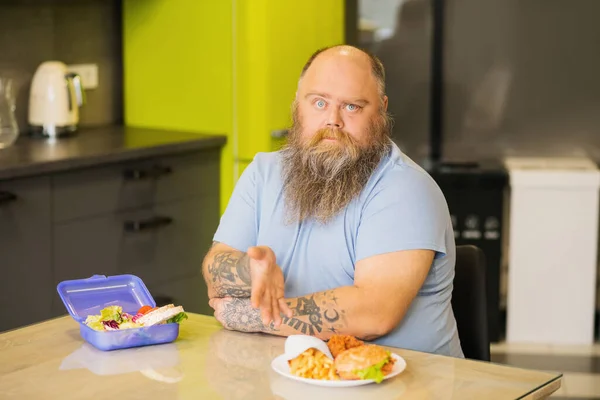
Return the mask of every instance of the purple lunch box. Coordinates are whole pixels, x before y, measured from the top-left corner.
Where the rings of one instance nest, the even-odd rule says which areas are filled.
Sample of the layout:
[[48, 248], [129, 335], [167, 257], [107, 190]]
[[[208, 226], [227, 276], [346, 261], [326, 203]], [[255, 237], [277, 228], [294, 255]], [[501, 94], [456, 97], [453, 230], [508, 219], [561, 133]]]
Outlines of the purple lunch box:
[[106, 351], [174, 342], [179, 334], [179, 323], [174, 323], [157, 325], [146, 327], [107, 331], [97, 331], [87, 326], [84, 322], [89, 315], [97, 315], [105, 307], [116, 305], [121, 306], [124, 312], [135, 315], [140, 308], [145, 305], [155, 307], [156, 303], [143, 282], [139, 277], [132, 275], [117, 275], [113, 276], [95, 275], [87, 279], [71, 280], [64, 281], [58, 284], [57, 290], [70, 315], [79, 323], [81, 337], [97, 349]]

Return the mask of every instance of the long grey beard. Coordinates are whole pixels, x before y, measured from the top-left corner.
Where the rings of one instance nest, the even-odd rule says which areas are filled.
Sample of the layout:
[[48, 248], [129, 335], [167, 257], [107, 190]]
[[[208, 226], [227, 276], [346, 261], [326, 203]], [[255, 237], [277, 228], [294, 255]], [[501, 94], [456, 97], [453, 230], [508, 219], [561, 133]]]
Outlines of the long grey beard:
[[300, 222], [309, 219], [313, 219], [321, 223], [326, 223], [336, 216], [355, 198], [359, 196], [383, 156], [390, 148], [389, 139], [387, 137], [365, 150], [352, 145], [334, 146], [319, 145], [306, 148], [297, 144], [292, 143], [282, 151], [284, 190], [287, 214], [286, 223]]

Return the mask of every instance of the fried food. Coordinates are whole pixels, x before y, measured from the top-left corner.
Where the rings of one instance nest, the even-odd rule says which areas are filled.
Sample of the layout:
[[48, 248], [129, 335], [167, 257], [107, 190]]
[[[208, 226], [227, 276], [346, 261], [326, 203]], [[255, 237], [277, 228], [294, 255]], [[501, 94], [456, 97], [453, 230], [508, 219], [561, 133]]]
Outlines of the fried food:
[[327, 343], [329, 349], [334, 359], [341, 353], [346, 350], [356, 347], [364, 345], [364, 342], [350, 335], [342, 335], [336, 334], [331, 337]]
[[384, 377], [393, 370], [394, 360], [389, 352], [382, 347], [369, 344], [351, 348], [340, 353], [335, 359], [334, 363], [337, 374], [344, 380], [373, 379], [378, 383], [382, 381]]
[[290, 373], [297, 376], [310, 379], [327, 380], [339, 380], [339, 378], [335, 371], [334, 362], [322, 352], [313, 348], [309, 348], [297, 357], [288, 361], [290, 369]]
[[322, 380], [348, 380], [371, 379], [378, 383], [382, 382], [384, 377], [392, 372], [395, 361], [390, 352], [383, 347], [372, 344], [367, 344], [351, 335], [333, 335], [327, 345], [334, 358], [333, 360], [320, 350], [310, 347], [294, 359], [289, 360], [290, 373], [298, 377]]

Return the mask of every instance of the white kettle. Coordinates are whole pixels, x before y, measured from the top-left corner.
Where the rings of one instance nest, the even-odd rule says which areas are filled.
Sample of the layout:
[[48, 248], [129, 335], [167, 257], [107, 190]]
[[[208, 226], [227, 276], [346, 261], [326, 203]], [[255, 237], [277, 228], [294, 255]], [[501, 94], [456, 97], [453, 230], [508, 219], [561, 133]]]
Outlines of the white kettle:
[[79, 107], [85, 103], [85, 95], [79, 75], [67, 72], [67, 68], [64, 63], [57, 61], [47, 61], [39, 65], [34, 75], [30, 89], [28, 121], [31, 134], [47, 137], [57, 137], [72, 134], [76, 132], [79, 119]]

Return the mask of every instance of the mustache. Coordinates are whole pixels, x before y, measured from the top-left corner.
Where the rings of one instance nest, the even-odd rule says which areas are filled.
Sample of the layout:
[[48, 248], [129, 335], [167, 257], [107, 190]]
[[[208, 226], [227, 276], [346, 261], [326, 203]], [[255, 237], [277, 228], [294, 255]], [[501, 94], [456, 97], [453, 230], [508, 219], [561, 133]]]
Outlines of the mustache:
[[310, 153], [317, 154], [328, 152], [332, 149], [328, 146], [318, 146], [326, 139], [332, 139], [337, 141], [341, 144], [342, 152], [346, 153], [350, 158], [355, 159], [360, 155], [360, 147], [357, 141], [348, 133], [340, 129], [323, 128], [316, 131], [314, 135], [309, 140], [306, 146]]
[[325, 139], [334, 139], [339, 141], [352, 143], [355, 142], [351, 135], [344, 131], [339, 129], [327, 128], [323, 128], [318, 130], [317, 130], [311, 139], [309, 144], [316, 144], [321, 141]]

